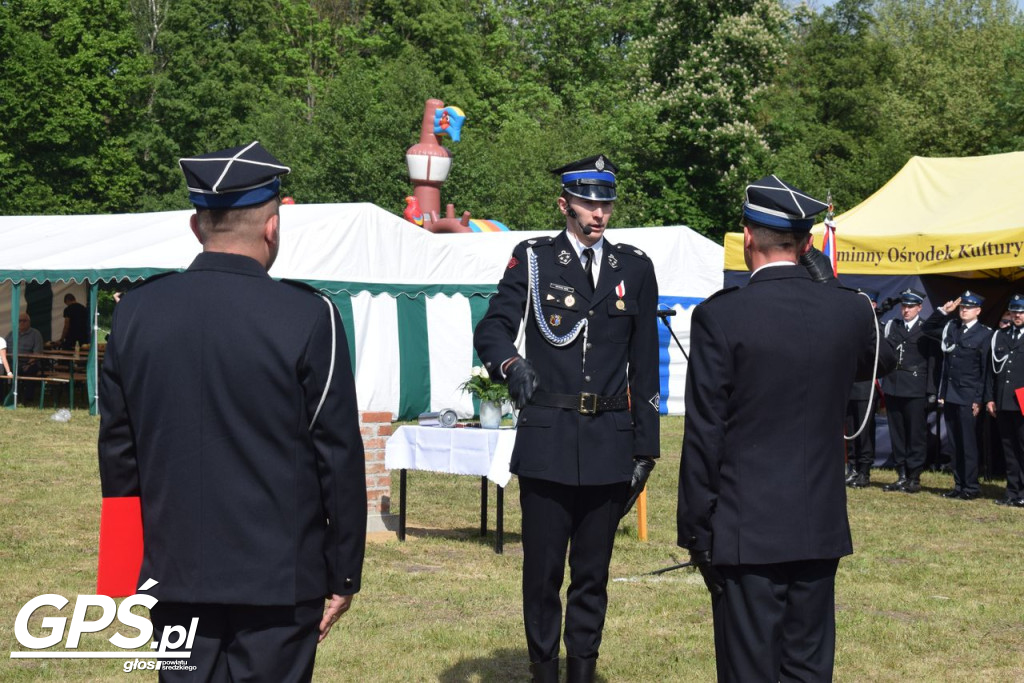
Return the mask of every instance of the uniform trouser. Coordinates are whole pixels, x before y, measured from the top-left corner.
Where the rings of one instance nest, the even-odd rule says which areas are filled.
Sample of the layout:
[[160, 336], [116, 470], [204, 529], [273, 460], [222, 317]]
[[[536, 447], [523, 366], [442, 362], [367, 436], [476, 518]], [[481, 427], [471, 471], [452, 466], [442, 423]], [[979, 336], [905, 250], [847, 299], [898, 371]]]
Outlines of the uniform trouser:
[[312, 677], [320, 623], [324, 608], [324, 599], [301, 602], [295, 606], [259, 606], [173, 603], [158, 602], [150, 612], [158, 643], [165, 627], [180, 626], [187, 631], [193, 618], [199, 619], [187, 664], [195, 670], [160, 670], [159, 681], [219, 682], [243, 681], [276, 683], [310, 681]]
[[980, 489], [978, 480], [979, 462], [979, 451], [977, 441], [977, 420], [970, 405], [953, 404], [946, 402], [943, 407], [943, 414], [954, 448], [953, 464], [954, 484], [955, 488], [971, 493], [979, 493]]
[[1018, 410], [999, 410], [997, 414], [997, 422], [1006, 464], [1007, 482], [1006, 497], [1013, 500], [1024, 498], [1024, 415]]
[[906, 478], [913, 480], [918, 480], [926, 462], [927, 450], [927, 422], [926, 417], [927, 401], [925, 397], [906, 397], [886, 396], [886, 404], [894, 459], [898, 468], [902, 468]]
[[[859, 474], [869, 474], [875, 458], [875, 450], [876, 444], [874, 411], [872, 412], [863, 431], [855, 439], [846, 441], [848, 460]], [[845, 434], [851, 435], [857, 432], [864, 420], [869, 404], [867, 400], [850, 400], [847, 405], [845, 425]], [[875, 405], [872, 401], [872, 410]]]
[[725, 581], [723, 594], [712, 599], [718, 681], [722, 683], [831, 682], [834, 667], [835, 629], [834, 589], [838, 558], [763, 565], [718, 566]]
[[533, 478], [519, 477], [520, 499], [522, 511], [523, 569], [523, 613], [530, 662], [543, 662], [558, 658], [562, 611], [559, 594], [563, 579], [567, 546], [569, 555], [570, 584], [567, 590], [564, 640], [568, 656], [590, 658], [598, 655], [607, 604], [607, 584], [615, 534], [629, 491], [629, 482], [600, 486], [569, 486]]

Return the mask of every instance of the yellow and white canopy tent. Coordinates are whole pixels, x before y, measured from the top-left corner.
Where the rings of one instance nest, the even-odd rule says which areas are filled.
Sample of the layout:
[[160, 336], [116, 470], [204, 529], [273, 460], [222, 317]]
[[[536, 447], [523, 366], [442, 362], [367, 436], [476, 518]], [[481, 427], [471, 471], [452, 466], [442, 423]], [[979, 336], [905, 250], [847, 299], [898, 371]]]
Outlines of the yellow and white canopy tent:
[[[1013, 292], [1024, 291], [1024, 151], [978, 157], [946, 158], [913, 157], [888, 183], [860, 204], [835, 217], [839, 276], [844, 284], [879, 291], [886, 297], [910, 285], [924, 290], [933, 304], [940, 304], [969, 287], [986, 297], [985, 315], [998, 317]], [[726, 284], [737, 284], [746, 280], [741, 233], [729, 233], [725, 241]], [[815, 244], [820, 246], [822, 225], [815, 226]]]

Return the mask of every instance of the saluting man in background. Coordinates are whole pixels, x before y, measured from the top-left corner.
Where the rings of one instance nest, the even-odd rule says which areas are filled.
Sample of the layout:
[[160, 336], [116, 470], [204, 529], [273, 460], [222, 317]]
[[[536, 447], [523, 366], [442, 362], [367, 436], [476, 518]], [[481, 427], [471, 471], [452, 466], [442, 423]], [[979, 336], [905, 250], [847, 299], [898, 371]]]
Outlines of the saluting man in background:
[[[199, 621], [189, 660], [196, 672], [160, 670], [161, 680], [310, 681], [317, 646], [360, 589], [366, 525], [366, 494], [363, 450], [345, 332], [336, 307], [305, 284], [277, 282], [267, 275], [280, 247], [279, 177], [290, 170], [255, 143], [180, 161], [196, 211], [189, 224], [204, 248], [185, 272], [154, 277], [123, 296], [115, 311], [101, 376], [99, 458], [105, 516], [113, 499], [140, 500], [145, 549], [139, 581], [147, 584], [146, 592], [159, 600], [150, 613], [157, 632]], [[101, 549], [100, 584], [105, 569]]]
[[[625, 244], [611, 244], [604, 236], [616, 197], [616, 168], [605, 156], [595, 156], [555, 169], [563, 188], [557, 203], [567, 226], [560, 235], [526, 240], [516, 247], [487, 312], [475, 330], [474, 346], [493, 379], [505, 381], [520, 412], [510, 471], [518, 475], [522, 513], [524, 621], [533, 680], [557, 682], [562, 610], [559, 594], [568, 546], [570, 571], [564, 631], [569, 682], [593, 681], [607, 604], [607, 582], [615, 532], [621, 517], [640, 493], [659, 454], [659, 381], [656, 312], [659, 293], [652, 263], [642, 251]], [[525, 358], [517, 351], [516, 336], [525, 315]]]
[[996, 418], [1006, 463], [1007, 486], [1004, 498], [994, 502], [1000, 505], [1024, 508], [1024, 294], [1014, 294], [1008, 306], [1011, 322], [1009, 327], [999, 329], [992, 336], [990, 342], [990, 363], [985, 392], [986, 407], [990, 415]]
[[[935, 311], [921, 326], [925, 334], [939, 341], [944, 355], [938, 394], [938, 398], [954, 446], [954, 487], [941, 495], [951, 499], [972, 500], [981, 496], [978, 478], [979, 460], [976, 426], [982, 405], [986, 364], [992, 329], [977, 321], [984, 298], [968, 289], [956, 300], [949, 301]], [[959, 307], [959, 316], [950, 320], [950, 314]]]

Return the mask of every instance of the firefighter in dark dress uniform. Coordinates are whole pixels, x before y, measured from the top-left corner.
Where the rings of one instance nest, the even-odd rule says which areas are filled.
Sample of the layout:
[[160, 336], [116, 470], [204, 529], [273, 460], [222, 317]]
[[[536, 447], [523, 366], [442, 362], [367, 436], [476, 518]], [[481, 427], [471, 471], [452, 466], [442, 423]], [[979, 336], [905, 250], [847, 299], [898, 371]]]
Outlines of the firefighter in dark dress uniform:
[[[939, 342], [944, 355], [938, 393], [938, 399], [954, 446], [954, 487], [941, 495], [951, 499], [971, 500], [980, 497], [979, 472], [979, 451], [977, 437], [977, 418], [981, 411], [987, 358], [992, 330], [977, 320], [985, 298], [967, 289], [958, 299], [947, 302], [936, 310], [922, 325], [923, 332]], [[950, 320], [950, 314], [959, 307], [959, 317]]]
[[318, 642], [349, 606], [360, 585], [366, 526], [365, 471], [354, 384], [341, 317], [331, 302], [304, 285], [274, 281], [267, 272], [279, 251], [279, 177], [289, 171], [256, 142], [180, 161], [196, 210], [190, 225], [204, 248], [185, 272], [155, 277], [123, 296], [115, 311], [101, 376], [99, 458], [104, 505], [135, 499], [141, 507], [144, 548], [138, 584], [159, 601], [150, 612], [157, 633], [199, 620], [188, 663], [196, 671], [160, 670], [161, 680], [309, 681]]
[[[880, 395], [878, 381], [865, 380], [854, 383], [847, 406], [845, 425], [845, 432], [850, 435], [859, 433], [856, 437], [847, 441], [847, 461], [852, 464], [852, 471], [846, 479], [847, 486], [851, 488], [864, 488], [869, 486], [871, 469], [874, 463], [876, 448], [876, 432], [875, 413], [878, 407]], [[878, 292], [862, 290], [857, 290], [864, 293], [870, 301], [877, 314]]]
[[853, 382], [872, 379], [877, 348], [879, 375], [896, 365], [892, 349], [878, 338], [876, 318], [866, 298], [852, 291], [814, 281], [814, 268], [797, 265], [797, 258], [808, 251], [813, 217], [827, 206], [770, 175], [748, 187], [743, 213], [745, 259], [752, 273], [748, 286], [721, 291], [694, 309], [686, 393], [686, 416], [679, 482], [678, 543], [689, 550], [711, 593], [718, 681], [731, 683], [832, 680], [835, 637], [834, 585], [839, 559], [853, 551], [846, 506], [842, 420]]
[[[604, 156], [594, 156], [555, 170], [563, 186], [558, 204], [567, 228], [555, 237], [539, 237], [521, 242], [515, 249], [487, 312], [475, 330], [474, 346], [493, 379], [506, 381], [520, 412], [510, 470], [518, 476], [523, 521], [523, 610], [531, 672], [535, 681], [557, 681], [562, 612], [559, 595], [568, 547], [570, 572], [564, 628], [568, 681], [593, 681], [607, 604], [609, 566], [617, 524], [643, 487], [659, 453], [659, 380], [656, 311], [659, 294], [653, 266], [646, 253], [626, 244], [611, 244], [604, 236], [616, 197], [615, 166]], [[525, 315], [525, 358], [518, 352], [515, 338]]]
[[901, 318], [888, 321], [885, 326], [885, 337], [894, 346], [898, 360], [897, 368], [882, 381], [882, 389], [884, 393], [894, 459], [898, 473], [898, 480], [883, 487], [883, 491], [900, 491], [914, 494], [920, 491], [920, 476], [927, 460], [927, 415], [929, 400], [933, 400], [936, 393], [935, 371], [937, 344], [924, 334], [919, 314], [925, 296], [921, 292], [908, 288], [900, 294]]
[[1007, 486], [1004, 498], [996, 501], [997, 504], [1020, 508], [1024, 508], [1024, 390], [1024, 306], [1024, 294], [1014, 294], [1008, 307], [1012, 325], [998, 330], [990, 338], [989, 363], [985, 393], [986, 408], [991, 416], [996, 417], [1006, 463]]

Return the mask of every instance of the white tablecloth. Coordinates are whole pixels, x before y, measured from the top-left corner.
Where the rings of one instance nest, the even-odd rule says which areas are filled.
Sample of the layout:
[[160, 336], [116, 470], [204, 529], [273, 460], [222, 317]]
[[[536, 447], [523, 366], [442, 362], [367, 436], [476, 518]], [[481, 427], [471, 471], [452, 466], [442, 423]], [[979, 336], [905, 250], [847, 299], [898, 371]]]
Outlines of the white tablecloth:
[[457, 474], [484, 476], [499, 486], [505, 487], [510, 479], [509, 466], [516, 433], [514, 428], [489, 429], [475, 428], [455, 428], [403, 426], [397, 428], [387, 442], [385, 462], [388, 469], [424, 470]]

